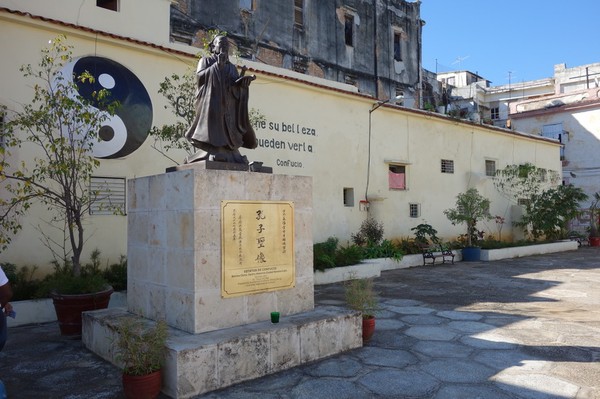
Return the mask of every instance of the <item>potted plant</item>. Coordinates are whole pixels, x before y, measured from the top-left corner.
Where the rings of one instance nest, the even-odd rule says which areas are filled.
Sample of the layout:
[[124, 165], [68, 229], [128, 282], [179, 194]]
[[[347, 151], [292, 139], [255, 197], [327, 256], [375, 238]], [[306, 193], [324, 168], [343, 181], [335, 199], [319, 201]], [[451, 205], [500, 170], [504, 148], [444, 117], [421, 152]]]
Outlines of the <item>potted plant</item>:
[[161, 370], [164, 357], [166, 341], [168, 337], [168, 327], [164, 319], [154, 322], [133, 317], [123, 317], [116, 328], [117, 335], [116, 342], [116, 360], [123, 365], [122, 381], [125, 397], [131, 399], [151, 399], [159, 396], [162, 386], [162, 379]]
[[600, 192], [593, 193], [593, 199], [589, 209], [590, 213], [589, 246], [600, 246], [600, 238], [599, 219], [598, 206], [600, 203]]
[[362, 312], [362, 335], [364, 343], [370, 341], [375, 329], [375, 315], [378, 309], [378, 304], [373, 287], [373, 279], [359, 279], [353, 277], [345, 283], [345, 298], [348, 305], [351, 309]]
[[466, 192], [458, 194], [455, 208], [445, 210], [444, 213], [453, 225], [466, 223], [467, 229], [466, 237], [467, 245], [462, 251], [462, 257], [464, 261], [478, 261], [480, 258], [480, 248], [474, 245], [477, 238], [477, 232], [476, 227], [479, 220], [484, 219], [491, 219], [489, 212], [490, 201], [484, 197], [474, 188], [470, 188]]
[[71, 262], [66, 262], [61, 266], [58, 261], [54, 261], [54, 272], [43, 280], [38, 295], [52, 298], [61, 334], [65, 336], [82, 336], [82, 321], [81, 312], [107, 308], [113, 291], [112, 287], [103, 276], [100, 271], [100, 252], [96, 250], [91, 254], [92, 262], [82, 267], [79, 274], [75, 274]]

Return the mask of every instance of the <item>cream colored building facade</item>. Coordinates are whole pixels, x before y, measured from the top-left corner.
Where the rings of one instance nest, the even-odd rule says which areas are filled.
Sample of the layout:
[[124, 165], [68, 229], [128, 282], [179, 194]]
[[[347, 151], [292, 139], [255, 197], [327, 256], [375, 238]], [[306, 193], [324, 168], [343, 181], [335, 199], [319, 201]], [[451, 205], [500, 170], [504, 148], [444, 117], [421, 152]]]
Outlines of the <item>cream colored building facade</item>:
[[[508, 165], [528, 162], [561, 173], [560, 146], [555, 140], [494, 127], [465, 122], [432, 113], [384, 104], [371, 113], [376, 100], [356, 92], [354, 87], [250, 62], [243, 61], [257, 77], [251, 86], [250, 105], [265, 117], [256, 130], [260, 145], [256, 150], [242, 151], [249, 158], [273, 167], [273, 173], [313, 177], [314, 241], [320, 242], [333, 235], [345, 243], [369, 215], [383, 223], [387, 239], [412, 236], [411, 228], [423, 222], [431, 224], [444, 238], [451, 239], [464, 232], [463, 226], [452, 226], [442, 211], [454, 206], [456, 195], [473, 186], [491, 200], [491, 214], [506, 217], [503, 238], [512, 235], [513, 205], [496, 191], [489, 176], [491, 167], [499, 169]], [[194, 56], [198, 49], [168, 42], [169, 0], [150, 0], [122, 1], [118, 12], [96, 6], [96, 0], [61, 0], [50, 3], [31, 0], [0, 0], [0, 49], [5, 56], [0, 59], [0, 104], [12, 108], [31, 100], [30, 84], [19, 73], [19, 65], [38, 63], [41, 48], [62, 32], [74, 47], [74, 57], [92, 56], [108, 58], [124, 66], [142, 82], [152, 101], [152, 125], [158, 126], [172, 122], [172, 114], [164, 109], [165, 101], [157, 92], [163, 79], [173, 73], [182, 74], [197, 61]], [[102, 160], [96, 176], [127, 179], [163, 173], [172, 163], [152, 148], [153, 139], [148, 138], [138, 149], [123, 157]], [[126, 216], [108, 215], [91, 215], [88, 219], [85, 259], [94, 248], [100, 249], [102, 258], [111, 262], [126, 252]], [[43, 224], [45, 209], [36, 208], [22, 221], [23, 229], [14, 239], [8, 250], [0, 254], [0, 260], [20, 264], [37, 264], [43, 269], [52, 258], [41, 242], [35, 226]], [[497, 233], [494, 221], [478, 226], [490, 233]], [[16, 157], [26, 159], [33, 155], [24, 148]], [[171, 153], [172, 158], [183, 159], [184, 154]]]

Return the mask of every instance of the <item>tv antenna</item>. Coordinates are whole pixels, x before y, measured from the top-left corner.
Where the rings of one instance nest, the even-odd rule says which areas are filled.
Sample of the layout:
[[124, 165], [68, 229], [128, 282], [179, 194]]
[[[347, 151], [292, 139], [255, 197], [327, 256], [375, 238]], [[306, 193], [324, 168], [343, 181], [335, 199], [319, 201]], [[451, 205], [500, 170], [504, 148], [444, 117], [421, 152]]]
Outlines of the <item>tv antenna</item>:
[[458, 56], [452, 64], [458, 64], [459, 69], [461, 68], [461, 64], [462, 62], [470, 57], [469, 55], [465, 56]]
[[507, 71], [507, 77], [509, 82], [509, 86], [510, 86], [512, 79], [517, 75], [514, 75], [516, 71], [509, 71], [511, 70]]
[[508, 73], [508, 90], [509, 98], [511, 98], [511, 90], [512, 78], [514, 78], [513, 73], [514, 75], [515, 71], [510, 71], [510, 70], [506, 73]]

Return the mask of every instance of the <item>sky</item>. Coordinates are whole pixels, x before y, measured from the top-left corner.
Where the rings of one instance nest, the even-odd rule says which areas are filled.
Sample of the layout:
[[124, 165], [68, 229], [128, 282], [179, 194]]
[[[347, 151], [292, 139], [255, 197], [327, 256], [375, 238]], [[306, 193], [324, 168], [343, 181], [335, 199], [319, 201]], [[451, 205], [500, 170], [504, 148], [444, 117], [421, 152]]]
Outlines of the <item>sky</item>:
[[580, 0], [562, 1], [540, 0], [421, 0], [421, 17], [426, 23], [423, 29], [422, 61], [425, 69], [434, 72], [442, 72], [453, 70], [469, 70], [491, 81], [493, 86], [552, 77], [555, 64], [566, 63], [568, 68], [594, 63], [600, 63], [600, 0]]

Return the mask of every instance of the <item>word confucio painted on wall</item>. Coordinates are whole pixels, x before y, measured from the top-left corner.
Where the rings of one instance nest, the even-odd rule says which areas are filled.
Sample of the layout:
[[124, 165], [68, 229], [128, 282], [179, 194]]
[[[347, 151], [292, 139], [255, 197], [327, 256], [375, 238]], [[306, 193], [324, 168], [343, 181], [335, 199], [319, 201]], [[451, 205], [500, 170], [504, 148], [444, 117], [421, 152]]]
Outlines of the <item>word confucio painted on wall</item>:
[[[314, 128], [303, 126], [299, 124], [282, 122], [275, 122], [265, 120], [255, 123], [255, 128], [269, 131], [275, 133], [281, 134], [287, 136], [283, 139], [277, 138], [258, 138], [258, 147], [269, 149], [290, 151], [300, 153], [314, 153], [313, 146], [304, 139], [311, 137], [316, 137], [316, 129]], [[302, 162], [289, 159], [277, 159], [277, 166], [303, 168]]]

